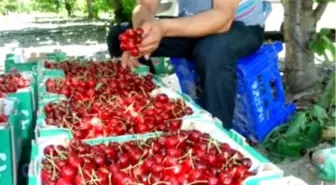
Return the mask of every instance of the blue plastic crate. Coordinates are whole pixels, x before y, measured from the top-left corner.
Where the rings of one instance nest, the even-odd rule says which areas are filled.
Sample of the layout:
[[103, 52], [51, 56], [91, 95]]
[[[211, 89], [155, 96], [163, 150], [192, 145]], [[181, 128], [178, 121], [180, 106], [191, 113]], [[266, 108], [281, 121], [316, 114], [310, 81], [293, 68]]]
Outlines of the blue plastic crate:
[[[265, 44], [255, 53], [239, 60], [237, 74], [237, 89], [235, 115], [234, 114], [233, 126], [239, 133], [252, 140], [258, 142], [262, 142], [270, 131], [287, 120], [294, 112], [296, 108], [294, 104], [286, 105], [285, 95], [280, 74], [278, 67], [278, 59], [277, 55], [282, 49], [282, 43], [278, 42], [271, 44]], [[172, 58], [171, 61], [174, 66], [183, 92], [193, 96], [195, 93], [195, 88], [189, 88], [191, 87], [195, 87], [195, 83], [198, 77], [194, 63], [184, 59]]]
[[198, 78], [198, 73], [196, 72], [194, 63], [192, 61], [185, 59], [175, 58], [171, 58], [171, 62], [174, 67], [175, 71], [175, 72], [178, 77], [182, 92], [189, 95], [191, 97], [192, 97], [195, 102], [199, 102], [198, 101], [196, 93], [196, 81]]

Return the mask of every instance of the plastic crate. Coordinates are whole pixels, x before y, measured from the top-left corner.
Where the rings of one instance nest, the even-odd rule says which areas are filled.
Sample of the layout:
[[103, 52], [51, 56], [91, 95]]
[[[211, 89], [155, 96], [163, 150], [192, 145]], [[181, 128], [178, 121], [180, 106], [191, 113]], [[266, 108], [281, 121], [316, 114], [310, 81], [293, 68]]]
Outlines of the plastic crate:
[[278, 59], [277, 55], [282, 49], [282, 43], [276, 42], [277, 43], [263, 45], [257, 52], [247, 57], [240, 60], [238, 64], [238, 69], [237, 73], [238, 77], [237, 93], [236, 98], [236, 105], [233, 123], [234, 129], [236, 130], [246, 137], [258, 142], [262, 142], [271, 130], [283, 123], [293, 114], [296, 108], [294, 104], [286, 104], [285, 92], [282, 83], [280, 72], [278, 68]]
[[[283, 171], [277, 167], [265, 158], [259, 153], [247, 144], [245, 140], [238, 134], [233, 131], [228, 131], [222, 128], [221, 124], [218, 120], [214, 119], [209, 120], [208, 118], [196, 118], [194, 117], [187, 120], [182, 130], [198, 130], [204, 133], [207, 133], [215, 139], [220, 142], [227, 143], [234, 149], [240, 152], [245, 156], [252, 160], [252, 165], [251, 170], [257, 173], [256, 175], [247, 179], [242, 185], [261, 185], [264, 181], [274, 179], [278, 179], [283, 177]], [[66, 146], [70, 138], [66, 135], [53, 135], [53, 136], [37, 138], [33, 144], [33, 148], [31, 158], [31, 162], [29, 168], [29, 185], [41, 185], [41, 162], [43, 158], [43, 151], [46, 146], [51, 144], [58, 145], [58, 144]], [[118, 142], [120, 143], [140, 139], [145, 139], [153, 137], [158, 137], [161, 133], [158, 132], [154, 133], [143, 134], [133, 135], [125, 135], [117, 137], [100, 138], [88, 140], [85, 140], [85, 142], [91, 145], [95, 145], [105, 143], [114, 142]]]
[[19, 163], [20, 158], [22, 149], [21, 127], [21, 120], [20, 101], [15, 98], [0, 98], [0, 112], [8, 116], [9, 118], [7, 123], [0, 124], [0, 137], [1, 141], [0, 154], [0, 185], [14, 185], [18, 184], [17, 181], [17, 170]]
[[198, 102], [198, 99], [196, 93], [196, 81], [198, 78], [198, 74], [196, 71], [196, 67], [192, 61], [185, 59], [175, 58], [171, 58], [171, 64], [174, 66], [175, 72], [178, 77], [180, 85], [182, 92], [192, 97], [195, 102]]
[[23, 63], [17, 62], [23, 59], [21, 58], [23, 57], [13, 54], [7, 54], [5, 61], [5, 72], [7, 73], [14, 69], [18, 71], [18, 72], [29, 71], [34, 71], [37, 65], [37, 60], [33, 61], [31, 61]]
[[[286, 105], [285, 92], [283, 88], [280, 72], [278, 68], [278, 59], [277, 55], [282, 49], [282, 43], [278, 42], [270, 44], [265, 44], [255, 53], [238, 61], [236, 106], [234, 115], [233, 126], [234, 129], [244, 136], [256, 142], [262, 142], [271, 130], [283, 123], [293, 114], [296, 108], [294, 104]], [[179, 79], [180, 85], [183, 92], [191, 96], [195, 93], [195, 89], [191, 88], [195, 85], [198, 75], [195, 69], [195, 64], [191, 61], [183, 59], [172, 58], [172, 64], [174, 65], [176, 73]]]

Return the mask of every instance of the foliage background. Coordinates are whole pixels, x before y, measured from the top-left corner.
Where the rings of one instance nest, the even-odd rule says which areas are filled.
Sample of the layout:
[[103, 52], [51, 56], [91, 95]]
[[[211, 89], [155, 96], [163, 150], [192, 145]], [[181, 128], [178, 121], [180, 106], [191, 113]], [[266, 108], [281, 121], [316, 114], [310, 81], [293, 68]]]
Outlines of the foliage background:
[[[50, 12], [64, 14], [66, 9], [65, 8], [65, 3], [71, 3], [75, 15], [81, 16], [87, 14], [87, 0], [15, 0], [17, 1], [9, 0], [0, 0], [0, 14], [5, 14], [11, 12], [23, 13], [36, 12]], [[99, 13], [111, 13], [113, 8], [112, 4], [113, 4], [111, 0], [91, 0], [94, 12], [98, 14]], [[137, 0], [123, 0], [122, 3], [126, 12], [124, 14], [130, 15], [133, 7], [136, 1]]]

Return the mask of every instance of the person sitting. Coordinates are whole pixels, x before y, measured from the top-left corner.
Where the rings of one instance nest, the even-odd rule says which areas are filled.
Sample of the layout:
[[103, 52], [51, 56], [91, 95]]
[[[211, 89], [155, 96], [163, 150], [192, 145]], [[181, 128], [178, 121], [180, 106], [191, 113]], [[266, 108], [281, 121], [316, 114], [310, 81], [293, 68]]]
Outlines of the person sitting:
[[[266, 17], [265, 10], [265, 2], [257, 0], [178, 0], [179, 12], [179, 16], [175, 18], [170, 18], [156, 19], [155, 16], [161, 0], [140, 0], [134, 10], [132, 18], [132, 23], [112, 26], [109, 32], [107, 39], [108, 49], [111, 57], [121, 57], [122, 66], [132, 68], [137, 67], [140, 63], [149, 65], [152, 73], [154, 71], [153, 64], [149, 61], [150, 56], [161, 57], [174, 57], [189, 58], [196, 62], [196, 69], [201, 78], [197, 81], [197, 95], [200, 100], [200, 105], [205, 109], [221, 120], [226, 128], [231, 128], [235, 105], [236, 85], [236, 78], [237, 62], [239, 58], [246, 56], [254, 52], [260, 47], [263, 42], [264, 30], [264, 25]], [[140, 53], [140, 57], [132, 57], [130, 53], [121, 51], [118, 36], [129, 28], [142, 28], [144, 32], [142, 42], [139, 46]]]

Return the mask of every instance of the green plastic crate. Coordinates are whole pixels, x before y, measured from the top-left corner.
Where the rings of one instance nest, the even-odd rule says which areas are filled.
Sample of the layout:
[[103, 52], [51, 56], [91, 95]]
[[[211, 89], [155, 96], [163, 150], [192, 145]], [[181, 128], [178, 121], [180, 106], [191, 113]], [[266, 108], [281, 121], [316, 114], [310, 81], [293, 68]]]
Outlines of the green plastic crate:
[[5, 61], [5, 73], [7, 73], [14, 69], [18, 72], [22, 73], [31, 74], [29, 75], [33, 78], [31, 80], [33, 85], [31, 85], [34, 91], [33, 93], [35, 94], [33, 96], [34, 98], [35, 103], [37, 99], [37, 75], [36, 71], [38, 62], [39, 62], [38, 60], [34, 60], [22, 63], [18, 63], [20, 56], [12, 54], [7, 54]]
[[20, 109], [20, 105], [18, 100], [14, 98], [9, 98], [3, 99], [3, 97], [0, 101], [1, 107], [3, 107], [3, 113], [9, 116], [9, 120], [7, 124], [0, 126], [0, 138], [1, 142], [0, 153], [0, 185], [17, 185], [17, 166], [18, 168], [21, 152], [21, 136]]
[[[19, 72], [28, 71], [36, 71], [36, 70], [38, 63], [42, 60], [33, 60], [29, 59], [26, 61], [22, 61], [23, 56], [21, 55], [16, 55], [12, 53], [6, 55], [5, 64], [5, 72], [9, 72], [11, 69], [15, 69]], [[57, 61], [64, 61], [67, 57], [66, 53], [64, 52], [54, 52], [52, 53], [47, 53], [44, 59], [44, 60]], [[20, 61], [21, 59], [21, 63]]]
[[18, 60], [19, 56], [12, 54], [7, 54], [5, 61], [5, 71], [6, 73], [12, 70], [13, 69], [17, 70], [18, 72], [29, 71], [35, 71], [37, 66], [38, 61], [36, 60], [26, 62], [22, 63], [19, 63]]
[[37, 93], [35, 92], [34, 88], [36, 83], [35, 83], [32, 72], [22, 72], [21, 74], [26, 78], [27, 78], [31, 79], [31, 83], [29, 87], [22, 89], [20, 89], [15, 93], [8, 94], [8, 97], [12, 97], [17, 99], [20, 101], [21, 111], [21, 125], [22, 131], [21, 133], [23, 142], [23, 146], [30, 146], [31, 142], [31, 141], [34, 137], [34, 127], [35, 129], [34, 121], [37, 104], [36, 100], [35, 99]]
[[35, 112], [33, 104], [33, 99], [32, 90], [29, 88], [25, 88], [27, 89], [23, 89], [18, 92], [10, 94], [7, 96], [10, 97], [16, 98], [20, 101], [21, 107], [21, 118], [22, 130], [21, 134], [23, 141], [23, 145], [26, 146], [30, 145], [32, 140], [34, 136], [34, 112]]
[[47, 59], [53, 61], [58, 61], [58, 62], [66, 60], [68, 58], [66, 53], [64, 52], [55, 52], [53, 53], [48, 53], [46, 56]]
[[[53, 97], [57, 96], [61, 96], [63, 95], [53, 93], [47, 92], [45, 83], [49, 77], [46, 78], [39, 83], [38, 88], [38, 102], [45, 98]], [[64, 77], [55, 77], [52, 79], [61, 79]]]
[[162, 76], [169, 75], [173, 73], [174, 73], [174, 67], [171, 65], [170, 60], [169, 58], [159, 57], [152, 57], [151, 60], [155, 68], [155, 70], [156, 74]]
[[[60, 135], [66, 135], [71, 138], [73, 138], [73, 136], [69, 129], [59, 128], [54, 126], [50, 126], [45, 124], [45, 115], [43, 109], [43, 108], [47, 103], [52, 102], [58, 102], [61, 100], [63, 100], [67, 98], [64, 96], [55, 96], [57, 95], [46, 98], [45, 99], [45, 100], [40, 102], [39, 105], [38, 116], [37, 114], [35, 133], [35, 137], [44, 137]], [[210, 116], [210, 114], [203, 109], [198, 105], [191, 100], [191, 98], [183, 94], [175, 92], [169, 89], [170, 88], [160, 87], [162, 88], [155, 89], [152, 93], [155, 97], [155, 95], [160, 93], [164, 93], [168, 95], [168, 97], [173, 98], [183, 99], [186, 103], [186, 105], [192, 108], [194, 113], [194, 115], [198, 116], [201, 115]]]
[[[189, 121], [189, 124], [185, 124], [184, 130], [192, 130], [196, 129], [209, 134], [220, 142], [225, 142], [229, 144], [233, 148], [239, 151], [244, 155], [251, 158], [253, 164], [251, 168], [258, 172], [256, 176], [248, 178], [244, 183], [244, 185], [261, 185], [263, 181], [273, 179], [281, 178], [283, 175], [283, 171], [282, 171], [257, 152], [246, 143], [245, 140], [234, 132], [228, 131], [222, 129], [218, 120], [205, 120], [201, 118], [194, 118]], [[65, 145], [69, 140], [68, 136], [64, 135], [55, 136], [40, 138], [34, 142], [33, 146], [32, 155], [29, 172], [29, 185], [41, 185], [40, 173], [41, 169], [40, 163], [43, 155], [43, 150], [47, 145], [54, 144], [61, 144]], [[94, 145], [109, 142], [124, 142], [137, 139], [144, 139], [152, 137], [157, 137], [162, 133], [149, 133], [151, 134], [137, 135], [128, 135], [116, 137], [105, 138], [86, 140], [87, 144]]]
[[45, 69], [45, 68], [41, 70], [40, 70], [37, 75], [38, 81], [38, 83], [40, 83], [49, 78], [65, 78], [65, 75], [63, 70], [49, 69]]

